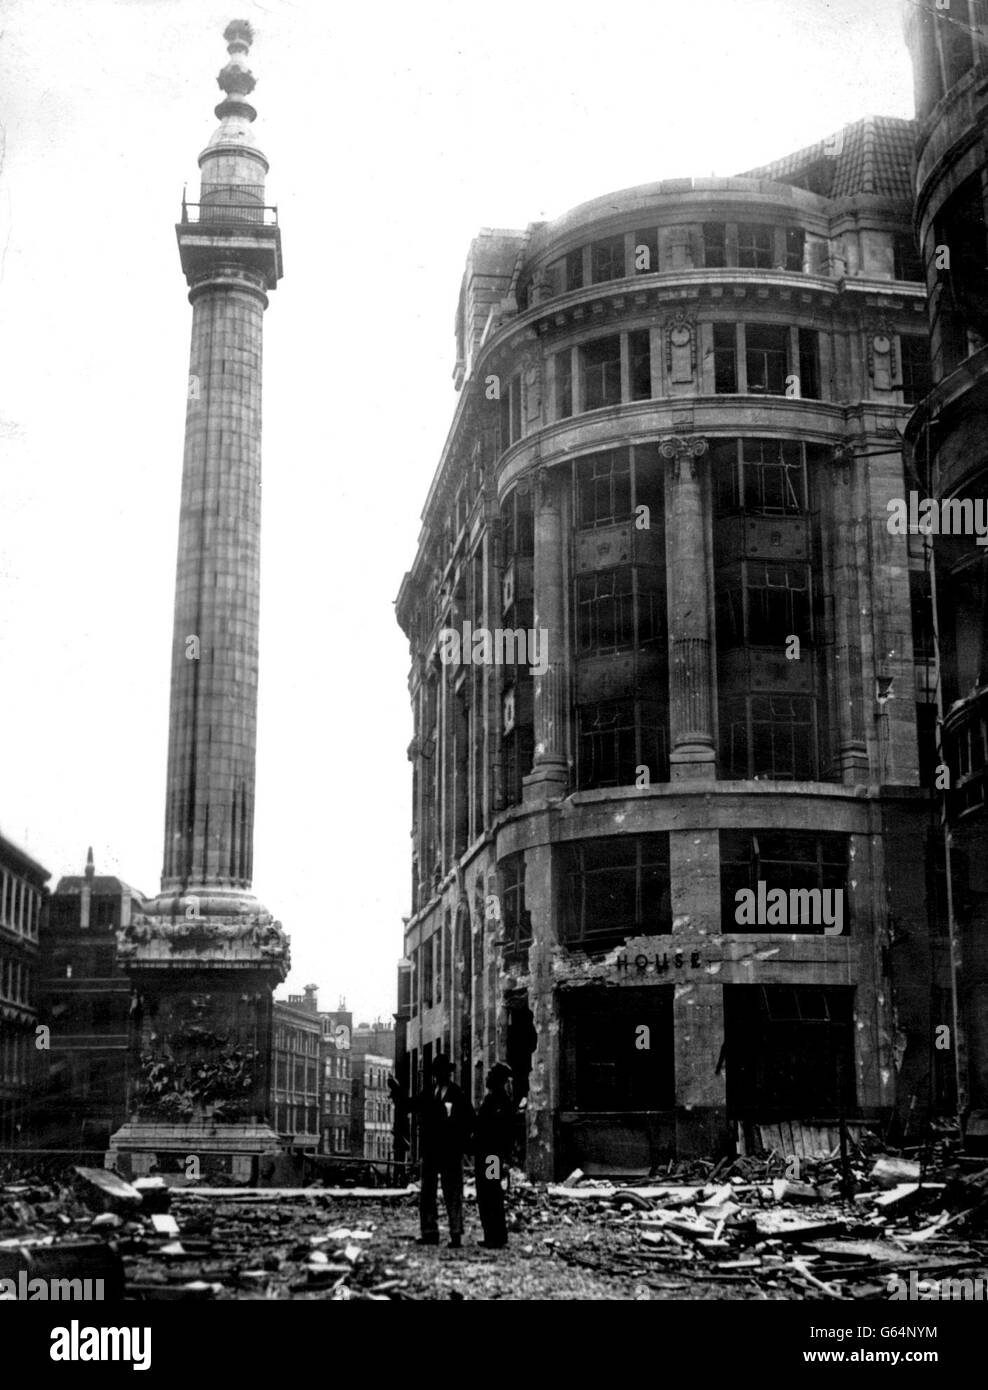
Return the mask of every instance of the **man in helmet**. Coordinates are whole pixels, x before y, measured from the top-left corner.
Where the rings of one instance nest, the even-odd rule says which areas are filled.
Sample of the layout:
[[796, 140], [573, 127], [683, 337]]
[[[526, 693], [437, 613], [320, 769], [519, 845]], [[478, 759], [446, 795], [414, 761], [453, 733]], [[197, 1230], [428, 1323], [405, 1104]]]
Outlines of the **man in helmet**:
[[487, 1093], [478, 1111], [474, 1139], [475, 1172], [478, 1208], [485, 1235], [484, 1244], [488, 1249], [501, 1248], [507, 1245], [502, 1178], [507, 1175], [513, 1148], [513, 1125], [514, 1107], [511, 1095], [511, 1069], [505, 1062], [494, 1062], [486, 1078]]

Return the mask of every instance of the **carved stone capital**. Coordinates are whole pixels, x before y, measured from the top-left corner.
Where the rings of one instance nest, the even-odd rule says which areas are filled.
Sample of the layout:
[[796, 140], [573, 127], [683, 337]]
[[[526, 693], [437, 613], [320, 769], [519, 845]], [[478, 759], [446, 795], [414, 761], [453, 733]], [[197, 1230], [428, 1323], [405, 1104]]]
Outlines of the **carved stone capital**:
[[708, 441], [700, 436], [692, 435], [690, 436], [671, 436], [659, 442], [659, 455], [672, 462], [671, 475], [674, 481], [679, 481], [681, 465], [688, 459], [690, 463], [692, 479], [696, 479], [699, 459], [708, 452]]

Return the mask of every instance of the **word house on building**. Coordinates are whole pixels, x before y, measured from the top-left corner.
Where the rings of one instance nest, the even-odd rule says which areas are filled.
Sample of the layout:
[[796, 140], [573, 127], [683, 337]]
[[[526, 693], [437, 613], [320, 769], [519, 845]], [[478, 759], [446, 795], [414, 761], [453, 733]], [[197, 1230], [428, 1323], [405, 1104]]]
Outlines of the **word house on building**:
[[[869, 117], [810, 148], [736, 178], [663, 181], [607, 195], [524, 231], [483, 230], [470, 246], [457, 310], [456, 414], [424, 507], [421, 541], [396, 603], [411, 650], [413, 829], [411, 913], [405, 925], [401, 1030], [413, 1090], [442, 1049], [476, 1104], [492, 1059], [506, 1057], [525, 1116], [526, 1168], [536, 1178], [572, 1170], [645, 1172], [671, 1155], [725, 1151], [761, 1121], [891, 1117], [928, 1079], [931, 1016], [925, 866], [933, 729], [929, 596], [921, 549], [887, 531], [887, 499], [905, 495], [899, 430], [929, 380], [923, 285], [911, 233], [911, 121]], [[546, 666], [443, 663], [439, 633], [464, 625], [547, 631]], [[842, 895], [844, 926], [736, 922], [736, 894], [759, 885]]]

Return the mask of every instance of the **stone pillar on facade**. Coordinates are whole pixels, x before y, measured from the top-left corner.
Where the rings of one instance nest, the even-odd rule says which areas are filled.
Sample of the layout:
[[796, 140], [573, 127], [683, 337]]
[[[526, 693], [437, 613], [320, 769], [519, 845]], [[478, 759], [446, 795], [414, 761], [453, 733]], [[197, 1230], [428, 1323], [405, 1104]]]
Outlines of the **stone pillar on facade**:
[[558, 888], [554, 878], [552, 844], [543, 843], [526, 850], [526, 903], [533, 922], [533, 939], [529, 951], [529, 997], [537, 1039], [530, 1076], [527, 1112], [526, 1166], [528, 1175], [533, 1181], [552, 1181], [555, 1176], [555, 1119], [559, 1106], [560, 1041], [558, 1011], [558, 990], [554, 988], [553, 963], [558, 945]]
[[707, 453], [708, 441], [696, 436], [672, 436], [660, 442], [660, 456], [670, 461], [666, 484], [666, 536], [670, 687], [670, 780], [709, 779], [715, 777], [715, 755], [713, 731], [713, 699], [707, 554], [700, 459]]
[[860, 516], [853, 445], [848, 441], [839, 448], [832, 469], [833, 486], [830, 491], [833, 509], [833, 586], [837, 598], [834, 615], [835, 663], [838, 726], [834, 743], [842, 781], [851, 784], [868, 781], [869, 760], [866, 740], [859, 585], [862, 548], [866, 543], [866, 528]]
[[724, 1140], [726, 1120], [726, 1071], [721, 1058], [725, 1025], [721, 971], [710, 971], [708, 942], [722, 934], [719, 861], [719, 833], [715, 830], [672, 830], [670, 834], [670, 894], [673, 923], [671, 947], [692, 963], [694, 954], [704, 963], [676, 982], [673, 1003], [677, 1153], [707, 1155], [719, 1150]]
[[542, 468], [537, 475], [534, 514], [534, 628], [538, 643], [539, 666], [546, 668], [534, 674], [534, 757], [532, 773], [523, 780], [525, 802], [562, 798], [566, 793], [569, 780], [568, 759], [568, 662], [564, 555], [565, 546], [561, 475]]

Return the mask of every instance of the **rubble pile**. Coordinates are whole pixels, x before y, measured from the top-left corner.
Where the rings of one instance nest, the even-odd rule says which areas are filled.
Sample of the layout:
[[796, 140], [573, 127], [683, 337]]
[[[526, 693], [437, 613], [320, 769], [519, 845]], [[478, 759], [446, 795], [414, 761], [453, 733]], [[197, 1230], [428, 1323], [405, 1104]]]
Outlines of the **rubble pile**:
[[[799, 1163], [799, 1178], [780, 1175], [791, 1164], [775, 1155], [691, 1166], [674, 1174], [680, 1181], [625, 1188], [578, 1175], [546, 1190], [548, 1200], [596, 1217], [580, 1241], [559, 1243], [558, 1254], [565, 1261], [633, 1277], [646, 1291], [682, 1292], [697, 1285], [720, 1286], [715, 1297], [850, 1299], [888, 1299], [904, 1272], [924, 1283], [958, 1277], [984, 1277], [988, 1271], [988, 1170], [983, 1161], [959, 1158], [922, 1171], [919, 1159], [896, 1155], [869, 1156], [863, 1144], [842, 1161], [838, 1153]], [[696, 1166], [708, 1171], [697, 1180]]]
[[924, 1158], [880, 1149], [869, 1135], [845, 1149], [795, 1163], [778, 1155], [671, 1164], [644, 1183], [590, 1178], [577, 1171], [560, 1184], [536, 1185], [514, 1172], [506, 1200], [510, 1241], [507, 1251], [482, 1250], [471, 1185], [467, 1185], [467, 1238], [462, 1251], [417, 1248], [417, 1189], [309, 1188], [301, 1189], [220, 1189], [150, 1177], [129, 1183], [101, 1168], [76, 1167], [42, 1181], [28, 1174], [0, 1183], [0, 1279], [27, 1269], [34, 1277], [102, 1277], [108, 1296], [140, 1300], [532, 1298], [887, 1299], [895, 1280], [981, 1278], [988, 1276], [988, 1163], [958, 1154], [945, 1143]]

